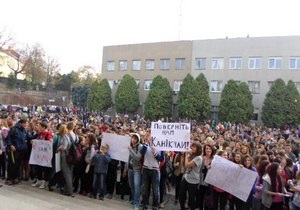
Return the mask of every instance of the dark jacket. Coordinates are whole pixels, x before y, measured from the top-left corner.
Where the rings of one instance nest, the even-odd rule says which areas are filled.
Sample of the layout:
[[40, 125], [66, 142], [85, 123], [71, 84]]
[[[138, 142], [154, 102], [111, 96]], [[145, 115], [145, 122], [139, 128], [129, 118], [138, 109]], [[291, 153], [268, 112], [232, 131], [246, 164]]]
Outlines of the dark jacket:
[[23, 152], [27, 150], [27, 141], [26, 143], [27, 135], [27, 131], [24, 127], [17, 123], [16, 125], [9, 130], [6, 140], [7, 144], [8, 151], [9, 150], [11, 145], [13, 145], [16, 149], [18, 151], [23, 151]]

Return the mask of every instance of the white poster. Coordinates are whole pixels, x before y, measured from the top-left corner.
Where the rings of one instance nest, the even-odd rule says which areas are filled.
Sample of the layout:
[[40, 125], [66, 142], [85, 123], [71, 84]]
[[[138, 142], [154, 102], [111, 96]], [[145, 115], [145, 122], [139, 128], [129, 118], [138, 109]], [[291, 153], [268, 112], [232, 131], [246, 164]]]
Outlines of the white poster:
[[151, 144], [150, 146], [155, 148], [161, 151], [186, 151], [190, 149], [190, 127], [191, 127], [190, 123], [168, 123], [152, 122], [151, 125], [151, 135], [152, 139]]
[[115, 134], [107, 133], [106, 134], [104, 131], [102, 140], [101, 145], [105, 143], [109, 145], [108, 155], [109, 153], [111, 157], [111, 158], [117, 160], [125, 162], [128, 162], [129, 156], [129, 151], [128, 147], [130, 146], [131, 137], [129, 136], [124, 136]]
[[246, 202], [253, 186], [258, 176], [257, 172], [248, 169], [240, 166], [239, 165], [219, 156], [215, 156], [212, 162], [211, 167], [208, 171], [207, 175], [204, 181], [207, 183], [217, 187], [221, 189]]
[[56, 173], [60, 171], [61, 171], [61, 152], [57, 152], [56, 154], [55, 152], [55, 171]]
[[33, 165], [38, 165], [48, 167], [52, 167], [52, 159], [53, 153], [52, 142], [43, 140], [32, 140], [32, 151], [31, 151], [29, 163]]

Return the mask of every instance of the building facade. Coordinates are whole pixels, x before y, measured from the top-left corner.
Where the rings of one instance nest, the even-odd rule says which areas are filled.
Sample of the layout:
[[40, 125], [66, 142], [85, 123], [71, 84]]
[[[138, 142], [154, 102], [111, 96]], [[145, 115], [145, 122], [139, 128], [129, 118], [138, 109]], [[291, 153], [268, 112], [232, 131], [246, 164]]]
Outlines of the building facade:
[[[11, 69], [18, 71], [22, 68], [23, 64], [20, 60], [20, 55], [15, 51], [11, 48], [7, 48], [9, 49], [0, 49], [0, 76], [3, 77], [7, 77], [11, 74], [14, 74], [14, 71]], [[24, 78], [25, 80], [25, 74], [18, 73], [20, 74], [17, 75], [17, 79], [23, 80]]]
[[260, 121], [262, 105], [266, 94], [275, 80], [279, 78], [283, 79], [286, 83], [291, 79], [296, 85], [299, 92], [300, 90], [300, 36], [287, 36], [283, 37], [269, 37], [221, 39], [182, 41], [138, 44], [113, 46], [107, 46], [103, 49], [102, 72], [102, 77], [107, 79], [112, 89], [114, 99], [116, 89], [124, 74], [129, 74], [135, 78], [139, 87], [141, 105], [140, 112], [143, 112], [143, 107], [153, 78], [159, 74], [168, 79], [174, 92], [174, 110], [176, 110], [176, 92], [180, 91], [180, 86], [185, 76], [189, 73], [195, 78], [202, 72], [205, 76], [210, 86], [210, 95], [212, 103], [212, 118], [217, 119], [218, 107], [222, 90], [227, 81], [232, 79], [238, 82], [246, 82], [253, 96], [253, 103], [255, 108], [253, 120]]

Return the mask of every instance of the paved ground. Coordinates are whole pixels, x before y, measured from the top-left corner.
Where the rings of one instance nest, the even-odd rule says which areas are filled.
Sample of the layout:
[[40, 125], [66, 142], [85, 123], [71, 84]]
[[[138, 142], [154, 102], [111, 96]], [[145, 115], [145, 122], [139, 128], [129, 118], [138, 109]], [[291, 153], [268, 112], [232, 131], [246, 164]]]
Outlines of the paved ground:
[[[30, 186], [31, 182], [24, 182], [14, 186], [9, 186], [5, 185], [0, 188], [0, 210], [42, 210], [80, 210], [91, 210], [93, 209], [110, 210], [114, 209], [119, 210], [129, 210], [134, 208], [127, 202], [129, 196], [125, 196], [125, 200], [121, 200], [119, 195], [114, 195], [114, 198], [110, 200], [106, 199], [102, 201], [77, 194], [75, 194], [75, 199], [67, 196], [61, 195], [58, 191], [50, 192], [48, 190], [35, 188]], [[174, 206], [174, 197], [171, 193], [166, 195], [166, 205], [164, 209], [168, 210], [172, 210], [179, 209], [179, 206]], [[0, 183], [3, 184], [3, 180]]]

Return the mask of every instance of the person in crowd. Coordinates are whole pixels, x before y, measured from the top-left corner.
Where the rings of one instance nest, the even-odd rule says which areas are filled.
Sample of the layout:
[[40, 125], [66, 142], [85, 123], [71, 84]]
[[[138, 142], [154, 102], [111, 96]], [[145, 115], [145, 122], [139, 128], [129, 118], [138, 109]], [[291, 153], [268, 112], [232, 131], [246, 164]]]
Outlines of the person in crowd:
[[143, 167], [142, 183], [143, 183], [142, 187], [143, 209], [144, 210], [148, 209], [149, 201], [149, 189], [151, 183], [153, 195], [153, 210], [158, 210], [159, 208], [159, 187], [160, 177], [159, 164], [164, 158], [164, 152], [156, 150], [156, 149], [151, 146], [151, 136], [149, 131], [148, 130], [144, 138], [145, 143], [143, 145], [141, 152], [142, 156], [144, 156]]
[[197, 205], [197, 201], [196, 198], [198, 194], [197, 192], [198, 186], [200, 182], [200, 169], [202, 165], [202, 148], [201, 144], [197, 142], [193, 142], [191, 145], [191, 151], [186, 152], [185, 157], [185, 163], [184, 165], [186, 169], [186, 171], [181, 182], [180, 187], [179, 198], [180, 206], [181, 210], [185, 210], [186, 193], [188, 193], [188, 204], [190, 209], [192, 210], [196, 209]]
[[84, 194], [89, 196], [93, 189], [92, 187], [94, 174], [94, 165], [91, 164], [91, 160], [94, 155], [95, 155], [97, 150], [98, 150], [98, 143], [95, 134], [91, 133], [88, 133], [86, 139], [86, 150], [85, 161], [87, 165], [86, 165], [84, 177], [85, 182], [83, 183], [86, 183], [82, 185], [81, 188], [84, 193]]
[[0, 122], [0, 175], [3, 180], [7, 179], [6, 178], [6, 142], [5, 140], [7, 136], [9, 129], [4, 125], [8, 123], [6, 123], [6, 119], [1, 119]]
[[180, 185], [183, 175], [185, 172], [185, 168], [184, 164], [185, 158], [185, 153], [183, 152], [177, 152], [175, 155], [174, 159], [174, 163], [173, 166], [175, 170], [174, 169], [175, 181], [175, 204], [177, 204], [179, 200], [179, 197]]
[[[215, 186], [213, 186], [213, 193], [214, 205], [213, 210], [219, 210], [217, 209], [224, 210], [225, 210], [225, 205], [226, 207], [228, 193], [221, 189]], [[222, 150], [218, 150], [220, 151], [217, 151], [216, 155], [221, 156], [223, 158], [228, 159], [228, 155], [226, 151]]]
[[205, 210], [208, 210], [208, 208], [204, 203], [204, 197], [205, 193], [209, 187], [207, 183], [204, 182], [205, 179], [212, 160], [214, 155], [214, 147], [208, 144], [205, 144], [203, 148], [202, 163], [200, 171], [200, 177], [199, 194], [199, 198], [198, 196], [199, 202], [199, 209], [202, 210], [205, 208]]
[[253, 196], [252, 209], [255, 210], [261, 210], [262, 208], [262, 192], [263, 176], [267, 175], [266, 174], [267, 168], [269, 166], [270, 162], [267, 160], [262, 160], [261, 162], [260, 160], [257, 166], [258, 178], [256, 181], [256, 185], [255, 186], [256, 190]]
[[281, 176], [281, 171], [282, 169], [279, 163], [275, 162], [273, 162], [268, 166], [267, 171], [267, 173], [263, 178], [262, 201], [263, 207], [268, 210], [283, 210], [283, 203], [284, 199], [283, 198], [284, 194], [289, 194], [286, 190], [283, 183], [280, 174]]
[[130, 155], [129, 154], [128, 169], [128, 174], [129, 184], [131, 191], [131, 196], [135, 210], [138, 210], [140, 205], [141, 182], [142, 156], [140, 152], [142, 148], [142, 144], [140, 144], [140, 135], [137, 133], [133, 133], [131, 136], [131, 143], [129, 147], [128, 147]]
[[96, 198], [98, 191], [99, 193], [99, 198], [100, 200], [104, 200], [104, 197], [106, 189], [106, 179], [108, 168], [108, 164], [111, 160], [111, 158], [109, 154], [108, 153], [109, 148], [108, 144], [104, 144], [101, 146], [101, 150], [96, 153], [92, 158], [91, 162], [94, 166], [94, 173], [93, 186], [93, 190], [92, 197]]
[[7, 153], [8, 160], [7, 177], [5, 184], [10, 185], [17, 184], [18, 182], [17, 180], [22, 166], [21, 164], [27, 149], [26, 139], [27, 137], [27, 132], [26, 128], [28, 123], [27, 119], [20, 119], [16, 125], [12, 127], [9, 131], [6, 139], [8, 155]]
[[294, 192], [292, 203], [292, 210], [300, 210], [300, 173], [298, 172], [296, 176], [295, 182], [297, 183], [294, 184], [292, 179], [288, 180], [288, 183], [290, 191]]
[[[30, 186], [37, 187], [41, 188], [39, 189], [44, 189], [47, 185], [48, 187], [48, 181], [51, 170], [51, 169], [52, 168], [43, 166], [37, 165], [35, 165], [35, 167], [37, 175], [37, 181]], [[40, 122], [38, 128], [38, 134], [36, 139], [39, 140], [44, 140], [52, 142], [53, 138], [53, 137], [52, 133], [47, 130], [48, 126], [46, 122], [44, 121], [42, 122]]]

